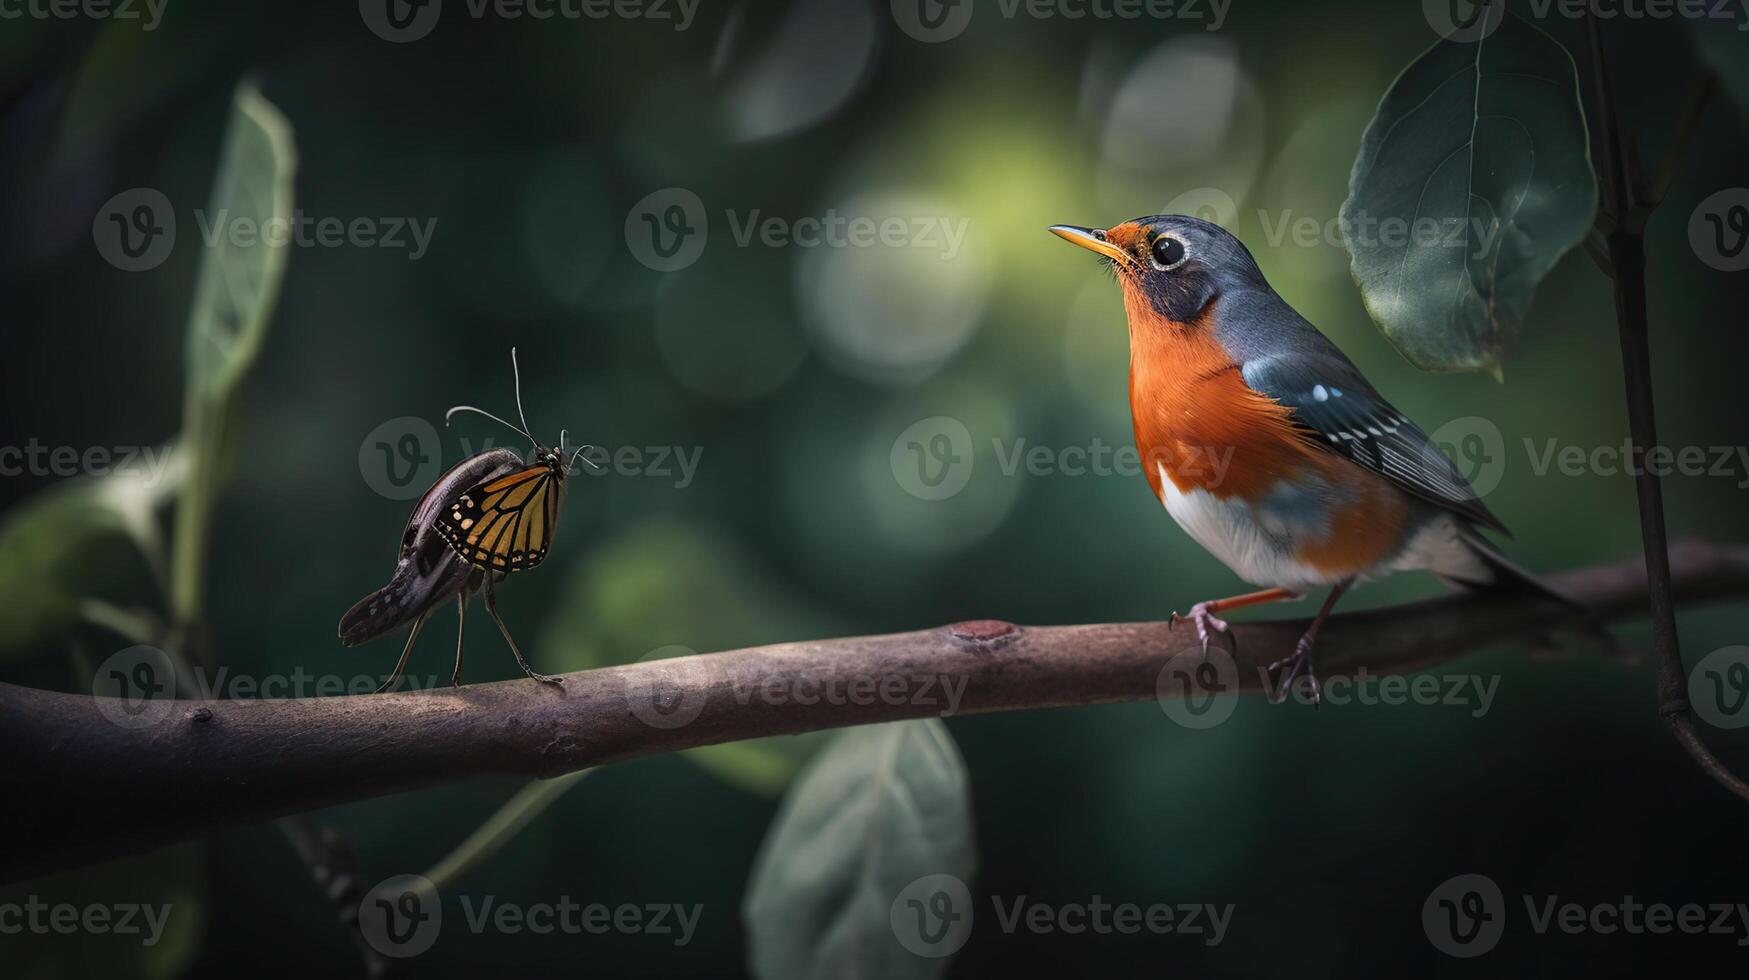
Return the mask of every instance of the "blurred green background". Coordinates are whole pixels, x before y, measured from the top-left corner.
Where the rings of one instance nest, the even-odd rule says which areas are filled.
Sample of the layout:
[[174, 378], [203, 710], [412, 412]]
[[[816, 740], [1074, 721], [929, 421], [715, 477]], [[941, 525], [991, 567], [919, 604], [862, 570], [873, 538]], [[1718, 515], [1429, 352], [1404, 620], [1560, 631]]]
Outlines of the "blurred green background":
[[[1415, 3], [1235, 3], [1223, 22], [1005, 17], [990, 3], [952, 43], [920, 44], [873, 0], [704, 5], [686, 31], [653, 19], [472, 18], [453, 0], [430, 36], [399, 45], [373, 35], [356, 4], [170, 2], [157, 29], [83, 19], [0, 23], [0, 270], [6, 350], [0, 445], [153, 446], [175, 437], [182, 407], [182, 329], [202, 251], [193, 212], [206, 204], [233, 88], [251, 75], [296, 131], [296, 205], [310, 217], [435, 220], [429, 251], [354, 246], [294, 248], [271, 334], [241, 398], [235, 468], [217, 513], [209, 565], [211, 642], [219, 662], [240, 675], [383, 673], [398, 641], [343, 650], [334, 625], [349, 604], [385, 582], [409, 502], [375, 492], [367, 436], [405, 415], [436, 424], [445, 465], [505, 432], [474, 418], [443, 430], [441, 412], [459, 402], [512, 411], [507, 349], [518, 346], [529, 419], [540, 437], [702, 452], [695, 479], [619, 473], [575, 480], [547, 567], [505, 584], [501, 608], [543, 671], [633, 660], [669, 644], [705, 651], [791, 639], [904, 630], [982, 616], [1039, 624], [1154, 619], [1241, 585], [1175, 527], [1136, 477], [1005, 474], [992, 445], [1129, 446], [1125, 331], [1117, 291], [1092, 261], [1043, 232], [1221, 201], [1273, 284], [1425, 429], [1476, 416], [1499, 428], [1506, 454], [1487, 502], [1517, 533], [1508, 551], [1532, 569], [1553, 570], [1631, 555], [1639, 540], [1630, 478], [1537, 472], [1523, 445], [1619, 446], [1626, 427], [1609, 284], [1583, 254], [1570, 254], [1545, 282], [1504, 380], [1415, 372], [1367, 320], [1340, 245], [1271, 238], [1284, 219], [1335, 219], [1363, 128], [1392, 77], [1435, 38]], [[1079, 901], [1236, 903], [1231, 934], [1212, 949], [1193, 937], [974, 932], [951, 974], [1323, 975], [1644, 973], [1675, 955], [1741, 963], [1731, 936], [1536, 936], [1512, 927], [1492, 957], [1468, 963], [1439, 955], [1420, 927], [1427, 892], [1459, 872], [1490, 874], [1509, 894], [1699, 903], [1749, 899], [1742, 810], [1690, 764], [1656, 719], [1651, 667], [1498, 652], [1447, 668], [1502, 678], [1492, 711], [1425, 706], [1285, 710], [1248, 698], [1223, 727], [1182, 730], [1151, 703], [949, 720], [970, 768], [981, 867], [973, 894]], [[743, 974], [739, 905], [753, 856], [793, 767], [821, 742], [812, 737], [618, 766], [592, 775], [455, 889], [515, 902], [702, 903], [699, 935], [683, 948], [652, 936], [472, 935], [453, 929], [409, 972], [443, 977], [509, 969], [601, 976]], [[149, 954], [81, 936], [0, 936], [27, 976], [357, 974], [359, 957], [280, 833], [263, 825], [134, 862], [10, 888], [3, 896], [173, 894], [190, 927]], [[1688, 244], [1688, 215], [1709, 194], [1745, 183], [1749, 143], [1738, 105], [1714, 100], [1647, 240], [1661, 437], [1676, 447], [1749, 444], [1741, 380], [1749, 277], [1710, 269]], [[366, 881], [430, 868], [517, 789], [483, 781], [320, 813], [355, 848]], [[1681, 24], [1612, 22], [1606, 29], [1624, 84], [1624, 123], [1657, 158], [1697, 66]], [[838, 214], [965, 219], [961, 250], [739, 246], [725, 213], [796, 218]], [[93, 247], [92, 216], [118, 191], [156, 187], [175, 204], [179, 239], [167, 262], [145, 273], [116, 270]], [[967, 489], [943, 502], [913, 497], [889, 463], [899, 433], [933, 415], [962, 420], [976, 448]], [[709, 214], [709, 243], [689, 268], [654, 272], [627, 248], [626, 214], [648, 193], [688, 188]], [[1749, 539], [1742, 470], [1665, 482], [1672, 534]], [[0, 658], [0, 679], [89, 691], [89, 665], [127, 644], [85, 628]], [[1742, 604], [1683, 613], [1688, 662], [1749, 634]], [[515, 663], [477, 618], [466, 680], [516, 677]], [[411, 673], [447, 679], [454, 617], [435, 617]], [[1358, 590], [1344, 608], [1389, 604], [1439, 589], [1408, 575]], [[120, 602], [152, 602], [144, 569], [121, 567], [109, 582]], [[59, 478], [31, 472], [0, 481], [7, 509]], [[1745, 736], [1716, 731], [1711, 740], [1739, 772], [1749, 767]], [[1541, 26], [1576, 47], [1581, 25], [1555, 19]]]

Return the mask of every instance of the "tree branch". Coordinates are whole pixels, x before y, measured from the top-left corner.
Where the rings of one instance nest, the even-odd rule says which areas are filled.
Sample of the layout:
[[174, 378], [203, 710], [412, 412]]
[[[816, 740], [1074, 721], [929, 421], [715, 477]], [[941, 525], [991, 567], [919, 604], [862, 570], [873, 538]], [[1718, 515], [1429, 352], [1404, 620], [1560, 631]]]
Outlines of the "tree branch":
[[[547, 778], [597, 765], [722, 742], [918, 717], [1155, 699], [1163, 667], [1173, 655], [1197, 649], [1195, 631], [1159, 623], [1032, 627], [977, 621], [911, 633], [782, 644], [678, 659], [642, 662], [566, 675], [563, 688], [522, 680], [401, 694], [278, 700], [190, 700], [169, 702], [156, 724], [126, 726], [109, 720], [117, 702], [0, 684], [0, 740], [18, 768], [8, 785], [10, 827], [0, 834], [0, 880], [13, 880], [150, 849], [232, 826], [489, 774]], [[1463, 593], [1406, 605], [1334, 616], [1319, 637], [1318, 670], [1323, 677], [1416, 670], [1507, 641], [1539, 638], [1562, 624], [1560, 608], [1525, 599]], [[1645, 611], [1645, 563], [1637, 557], [1558, 575], [1553, 583], [1604, 622]], [[1677, 549], [1672, 567], [1683, 602], [1749, 596], [1749, 548], [1691, 543]], [[1232, 634], [1241, 690], [1261, 691], [1260, 670], [1293, 649], [1303, 621], [1235, 623]]]

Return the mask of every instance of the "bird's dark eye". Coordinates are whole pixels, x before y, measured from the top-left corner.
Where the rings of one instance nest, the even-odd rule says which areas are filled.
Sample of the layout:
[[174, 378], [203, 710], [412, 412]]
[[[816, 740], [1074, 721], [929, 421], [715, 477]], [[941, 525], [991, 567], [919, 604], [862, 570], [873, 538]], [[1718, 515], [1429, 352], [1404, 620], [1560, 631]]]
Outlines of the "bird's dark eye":
[[1152, 244], [1151, 253], [1154, 264], [1161, 270], [1168, 270], [1177, 266], [1184, 260], [1186, 253], [1184, 242], [1175, 236], [1161, 235]]

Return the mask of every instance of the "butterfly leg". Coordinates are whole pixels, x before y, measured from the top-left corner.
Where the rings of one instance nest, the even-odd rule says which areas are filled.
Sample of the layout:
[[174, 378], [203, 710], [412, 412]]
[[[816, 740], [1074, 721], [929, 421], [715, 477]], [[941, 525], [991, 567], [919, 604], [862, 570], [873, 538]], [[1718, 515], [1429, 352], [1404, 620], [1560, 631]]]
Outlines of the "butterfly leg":
[[403, 674], [416, 641], [431, 613], [427, 610], [419, 615], [414, 621], [402, 653], [391, 675], [374, 693], [384, 693], [396, 685]]
[[539, 681], [560, 685], [564, 684], [562, 678], [537, 672], [529, 665], [496, 608], [495, 594], [492, 588], [490, 575], [488, 574], [484, 591], [485, 607], [509, 645], [519, 665], [528, 677]]
[[465, 618], [468, 599], [468, 592], [464, 589], [458, 596], [458, 631], [455, 664], [452, 676], [452, 687], [459, 687], [463, 660], [465, 628]]

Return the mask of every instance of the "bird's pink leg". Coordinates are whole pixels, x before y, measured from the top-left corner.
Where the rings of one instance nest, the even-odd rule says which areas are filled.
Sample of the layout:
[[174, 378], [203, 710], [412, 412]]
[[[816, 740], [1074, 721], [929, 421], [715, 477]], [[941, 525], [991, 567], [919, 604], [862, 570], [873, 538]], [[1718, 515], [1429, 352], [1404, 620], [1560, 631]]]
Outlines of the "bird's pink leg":
[[1227, 598], [1204, 601], [1194, 605], [1187, 617], [1174, 612], [1169, 622], [1169, 628], [1186, 619], [1196, 625], [1203, 652], [1206, 656], [1210, 643], [1212, 633], [1227, 633], [1229, 625], [1214, 614], [1222, 611], [1277, 601], [1292, 601], [1301, 598], [1300, 594], [1281, 588], [1273, 588]]
[[1305, 633], [1297, 640], [1295, 654], [1269, 665], [1268, 672], [1272, 674], [1285, 666], [1287, 670], [1280, 683], [1277, 703], [1286, 702], [1292, 684], [1303, 669], [1310, 683], [1313, 705], [1319, 704], [1321, 699], [1319, 682], [1312, 667], [1311, 652], [1318, 632], [1339, 598], [1353, 581], [1340, 583], [1333, 588]]

